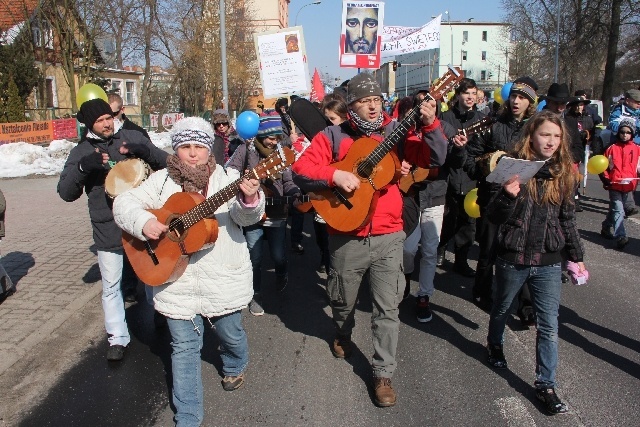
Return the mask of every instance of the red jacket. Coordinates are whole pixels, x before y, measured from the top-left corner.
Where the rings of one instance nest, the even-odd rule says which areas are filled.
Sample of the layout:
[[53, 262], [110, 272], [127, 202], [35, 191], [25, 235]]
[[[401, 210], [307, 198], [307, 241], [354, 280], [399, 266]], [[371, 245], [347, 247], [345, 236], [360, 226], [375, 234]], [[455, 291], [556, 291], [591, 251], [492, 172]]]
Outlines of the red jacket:
[[626, 184], [619, 183], [626, 178], [637, 178], [640, 171], [640, 146], [636, 145], [633, 140], [628, 142], [617, 141], [606, 149], [604, 155], [609, 159], [609, 167], [602, 175], [611, 182], [610, 189], [621, 192], [627, 192], [634, 191], [637, 184], [637, 180], [632, 180]]
[[[334, 187], [333, 175], [336, 170], [331, 164], [344, 158], [354, 142], [352, 132], [348, 134], [350, 123], [346, 122], [339, 126], [330, 126], [315, 136], [310, 145], [299, 159], [293, 164], [294, 180], [302, 189], [308, 192], [329, 187]], [[361, 236], [388, 234], [403, 230], [402, 214], [403, 202], [401, 193], [397, 184], [393, 184], [381, 189], [379, 198], [371, 221], [362, 227], [347, 233], [342, 233], [329, 227], [330, 234], [345, 234]], [[432, 166], [441, 166], [446, 156], [446, 138], [444, 144], [438, 139], [436, 145], [439, 147], [431, 152]], [[390, 133], [399, 125], [383, 112], [384, 118], [382, 125], [385, 135]], [[383, 134], [375, 132], [370, 137], [379, 141], [383, 141]], [[432, 127], [439, 127], [438, 118]], [[338, 152], [335, 156], [334, 147], [338, 148]], [[429, 137], [437, 132], [429, 132]], [[397, 145], [393, 151], [397, 153]], [[443, 151], [440, 146], [444, 147]], [[425, 136], [425, 140], [429, 138]]]

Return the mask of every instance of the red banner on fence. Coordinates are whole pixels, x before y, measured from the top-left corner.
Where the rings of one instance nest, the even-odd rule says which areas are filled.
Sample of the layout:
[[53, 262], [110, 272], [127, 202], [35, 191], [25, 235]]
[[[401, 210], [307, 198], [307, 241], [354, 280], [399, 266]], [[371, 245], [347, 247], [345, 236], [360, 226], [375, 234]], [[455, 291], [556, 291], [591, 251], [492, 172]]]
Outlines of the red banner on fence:
[[4, 123], [0, 124], [0, 145], [8, 143], [21, 142], [32, 143], [36, 144], [41, 143], [47, 143], [57, 139], [69, 139], [78, 138], [76, 120], [77, 119], [71, 118], [69, 119], [60, 119], [44, 121], [39, 121], [12, 123]]

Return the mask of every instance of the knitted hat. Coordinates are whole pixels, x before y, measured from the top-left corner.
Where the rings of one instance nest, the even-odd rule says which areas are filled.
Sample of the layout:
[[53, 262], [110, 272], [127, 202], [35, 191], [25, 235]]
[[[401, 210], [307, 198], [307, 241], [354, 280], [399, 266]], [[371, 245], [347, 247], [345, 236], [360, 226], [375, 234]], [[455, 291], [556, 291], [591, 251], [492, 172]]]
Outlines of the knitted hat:
[[113, 117], [113, 113], [109, 104], [101, 98], [96, 98], [84, 102], [80, 107], [80, 109], [77, 114], [77, 120], [85, 125], [88, 129], [92, 129], [97, 119], [104, 115], [108, 115]]
[[282, 121], [279, 115], [275, 114], [276, 115], [268, 115], [260, 117], [260, 121], [257, 136], [259, 138], [264, 138], [277, 135], [283, 135]]
[[347, 103], [350, 104], [357, 100], [361, 99], [368, 96], [378, 96], [382, 97], [382, 92], [380, 87], [371, 74], [363, 73], [359, 73], [348, 82], [347, 89]]
[[630, 98], [638, 102], [640, 102], [640, 90], [636, 89], [631, 89], [627, 91], [626, 91], [624, 95], [625, 95], [625, 98]]
[[170, 131], [171, 141], [173, 150], [176, 151], [180, 146], [192, 144], [206, 147], [210, 151], [212, 151], [215, 135], [214, 131], [210, 123], [199, 117], [189, 117], [177, 121]]
[[631, 118], [624, 118], [619, 122], [618, 129], [619, 132], [622, 127], [627, 127], [632, 131], [632, 135], [635, 135], [636, 131], [636, 125], [635, 121]]
[[213, 112], [211, 120], [212, 124], [226, 123], [229, 124], [230, 122], [230, 117], [226, 110], [222, 109], [218, 109]]
[[532, 78], [525, 76], [526, 77], [521, 77], [515, 80], [512, 85], [510, 90], [510, 94], [519, 94], [527, 98], [532, 103], [536, 102], [537, 98], [537, 94], [538, 86]]

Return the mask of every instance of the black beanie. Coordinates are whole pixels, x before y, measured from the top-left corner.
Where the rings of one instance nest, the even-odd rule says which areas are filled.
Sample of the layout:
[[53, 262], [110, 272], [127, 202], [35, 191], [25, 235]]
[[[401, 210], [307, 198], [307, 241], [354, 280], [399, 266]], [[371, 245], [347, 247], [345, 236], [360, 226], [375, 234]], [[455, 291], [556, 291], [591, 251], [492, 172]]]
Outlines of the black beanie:
[[537, 98], [537, 94], [538, 86], [532, 78], [525, 76], [526, 77], [521, 77], [515, 80], [510, 90], [510, 94], [515, 93], [519, 94], [527, 98], [532, 103], [536, 102]]
[[81, 106], [79, 111], [77, 114], [77, 120], [85, 125], [89, 129], [91, 130], [97, 119], [104, 115], [113, 115], [110, 105], [107, 102], [100, 98], [96, 98], [84, 102]]

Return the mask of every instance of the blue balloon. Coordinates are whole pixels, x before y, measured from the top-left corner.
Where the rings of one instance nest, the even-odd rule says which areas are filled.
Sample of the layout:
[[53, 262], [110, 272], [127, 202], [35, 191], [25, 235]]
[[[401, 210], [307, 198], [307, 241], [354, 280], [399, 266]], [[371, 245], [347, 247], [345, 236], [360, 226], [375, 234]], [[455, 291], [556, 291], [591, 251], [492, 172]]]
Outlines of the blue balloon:
[[501, 95], [503, 100], [506, 102], [509, 98], [510, 91], [513, 84], [512, 82], [508, 82], [504, 84], [501, 90]]
[[546, 104], [546, 100], [543, 100], [539, 102], [536, 108], [537, 112], [542, 111]]
[[260, 121], [259, 117], [256, 113], [249, 111], [245, 111], [238, 116], [236, 120], [236, 130], [239, 136], [245, 139], [253, 138], [257, 135]]

